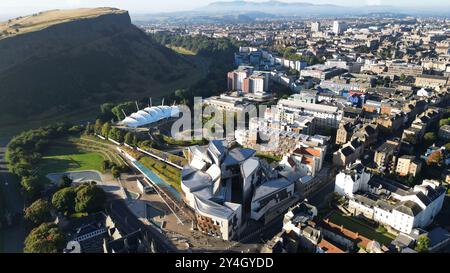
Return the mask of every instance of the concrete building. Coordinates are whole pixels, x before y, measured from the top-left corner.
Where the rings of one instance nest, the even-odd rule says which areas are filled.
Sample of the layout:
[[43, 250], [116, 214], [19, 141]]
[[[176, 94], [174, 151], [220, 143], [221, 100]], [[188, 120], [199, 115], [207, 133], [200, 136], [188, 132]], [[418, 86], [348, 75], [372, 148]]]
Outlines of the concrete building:
[[228, 73], [227, 78], [228, 91], [243, 91], [244, 85], [244, 80], [250, 76], [253, 72], [253, 67], [242, 66], [237, 69], [233, 71]]
[[214, 106], [216, 108], [221, 110], [225, 112], [234, 112], [236, 113], [244, 111], [247, 105], [248, 107], [249, 103], [249, 102], [245, 100], [245, 97], [239, 96], [235, 96], [226, 94], [222, 94], [219, 96], [215, 96], [204, 99], [203, 102], [206, 105]]
[[317, 64], [317, 65], [308, 66], [300, 71], [300, 77], [304, 78], [309, 77], [319, 79], [323, 81], [324, 80], [328, 80], [336, 76], [341, 75], [347, 72], [347, 70], [340, 68], [335, 67], [333, 66], [329, 66], [321, 64]]
[[333, 24], [333, 33], [337, 35], [343, 34], [347, 29], [347, 25], [345, 23], [338, 21], [334, 21]]
[[351, 120], [345, 119], [347, 120], [342, 120], [339, 125], [339, 127], [336, 134], [336, 144], [341, 145], [342, 145], [348, 142], [352, 138], [354, 133], [358, 130], [358, 128], [359, 122], [358, 124], [355, 120]]
[[399, 176], [411, 176], [415, 177], [421, 170], [422, 162], [414, 156], [405, 155], [400, 157], [399, 158], [397, 163], [396, 172]]
[[419, 65], [412, 64], [406, 63], [393, 63], [390, 65], [388, 65], [388, 71], [387, 73], [391, 75], [401, 77], [402, 75], [416, 77], [421, 76], [423, 73], [423, 67]]
[[260, 72], [256, 72], [243, 80], [243, 84], [242, 91], [245, 93], [265, 93], [269, 91], [269, 82], [270, 74], [268, 73]]
[[448, 77], [433, 75], [422, 75], [415, 78], [415, 86], [423, 88], [431, 88], [436, 90], [448, 86]]
[[312, 22], [311, 25], [311, 32], [319, 32], [320, 30], [320, 26], [321, 28], [320, 22]]
[[343, 167], [355, 162], [355, 161], [361, 157], [364, 151], [364, 146], [362, 142], [357, 139], [353, 139], [347, 143], [341, 148], [333, 154], [333, 165], [339, 166]]
[[316, 127], [321, 128], [338, 128], [340, 121], [343, 116], [343, 112], [335, 106], [331, 106], [320, 104], [307, 103], [303, 101], [297, 97], [291, 97], [288, 99], [283, 99], [279, 101], [277, 106], [280, 114], [283, 115], [284, 112], [288, 111], [298, 113], [305, 115], [313, 115], [316, 119]]
[[388, 141], [384, 143], [376, 149], [374, 157], [374, 161], [377, 166], [378, 171], [383, 172], [390, 171], [394, 171], [395, 169], [398, 153], [400, 149], [400, 145], [397, 141], [389, 140]]
[[299, 174], [301, 177], [308, 176], [314, 177], [322, 168], [325, 157], [326, 151], [326, 146], [321, 146], [311, 147], [305, 145], [296, 149], [291, 153], [284, 155], [282, 161], [280, 161], [279, 165], [289, 169]]

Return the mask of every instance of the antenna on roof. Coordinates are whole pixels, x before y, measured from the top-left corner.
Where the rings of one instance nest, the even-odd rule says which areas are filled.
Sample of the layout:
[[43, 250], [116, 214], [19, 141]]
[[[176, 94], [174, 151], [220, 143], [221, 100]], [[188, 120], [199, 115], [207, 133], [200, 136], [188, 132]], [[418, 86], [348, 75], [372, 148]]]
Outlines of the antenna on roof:
[[150, 102], [149, 107], [152, 107], [152, 98], [150, 96], [149, 100], [149, 104]]
[[126, 113], [125, 113], [124, 109], [121, 109], [122, 113], [123, 113], [125, 118], [127, 117]]
[[166, 98], [163, 98], [162, 101], [162, 106], [164, 106], [164, 99]]
[[138, 102], [136, 100], [135, 103], [137, 107], [137, 111], [141, 110], [139, 108]]

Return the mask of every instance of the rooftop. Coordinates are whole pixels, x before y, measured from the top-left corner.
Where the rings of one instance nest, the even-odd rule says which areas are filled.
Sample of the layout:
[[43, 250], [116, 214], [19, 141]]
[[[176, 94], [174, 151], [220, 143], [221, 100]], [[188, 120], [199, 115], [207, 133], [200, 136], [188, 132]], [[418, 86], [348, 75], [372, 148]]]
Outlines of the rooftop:
[[278, 191], [289, 186], [290, 185], [294, 183], [284, 178], [279, 178], [281, 179], [273, 180], [264, 183], [258, 187], [256, 189], [253, 198], [254, 201], [257, 201], [262, 198], [265, 197], [270, 194]]

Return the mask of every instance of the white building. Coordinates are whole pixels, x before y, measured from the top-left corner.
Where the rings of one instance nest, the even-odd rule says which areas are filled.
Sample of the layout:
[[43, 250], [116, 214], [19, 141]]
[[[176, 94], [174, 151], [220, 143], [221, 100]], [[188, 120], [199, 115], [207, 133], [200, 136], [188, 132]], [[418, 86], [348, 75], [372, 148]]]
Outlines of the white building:
[[320, 30], [320, 22], [312, 22], [311, 25], [311, 32], [319, 32]]
[[393, 181], [389, 181], [376, 176], [371, 178], [362, 170], [357, 171], [354, 165], [336, 176], [336, 183], [335, 192], [346, 197], [349, 200], [347, 209], [355, 215], [360, 215], [384, 225], [388, 226], [397, 231], [408, 234], [415, 228], [424, 228], [431, 224], [440, 211], [444, 201], [446, 189], [438, 181], [428, 180], [424, 180], [422, 184], [411, 188]]
[[304, 115], [309, 114], [316, 118], [316, 126], [320, 128], [338, 128], [340, 122], [343, 116], [343, 112], [336, 107], [337, 106], [332, 106], [320, 104], [315, 104], [302, 102], [301, 100], [297, 100], [293, 97], [287, 99], [283, 99], [278, 102], [278, 110], [282, 115], [287, 111], [293, 112], [300, 113]]
[[333, 24], [333, 33], [337, 35], [339, 35], [346, 31], [347, 27], [345, 23], [337, 21], [334, 21]]
[[367, 190], [368, 181], [372, 178], [371, 174], [366, 172], [363, 165], [358, 161], [352, 165], [348, 168], [341, 172], [336, 176], [335, 185], [335, 192], [342, 196], [344, 196], [352, 198], [355, 193], [361, 190]]
[[165, 106], [163, 105], [161, 106], [148, 107], [144, 109], [134, 113], [129, 116], [127, 116], [124, 120], [119, 123], [125, 126], [134, 128], [151, 124], [167, 118], [175, 117], [179, 116], [180, 111], [178, 106]]
[[432, 92], [427, 90], [423, 88], [421, 88], [421, 89], [417, 91], [417, 96], [422, 97], [431, 97], [433, 93]]

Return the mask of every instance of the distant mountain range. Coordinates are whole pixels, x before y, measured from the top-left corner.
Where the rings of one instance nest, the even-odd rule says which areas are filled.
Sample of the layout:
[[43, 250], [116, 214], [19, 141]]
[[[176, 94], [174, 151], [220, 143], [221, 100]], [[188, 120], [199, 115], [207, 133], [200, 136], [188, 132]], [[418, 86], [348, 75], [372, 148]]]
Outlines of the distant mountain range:
[[204, 7], [197, 9], [198, 11], [219, 13], [230, 12], [260, 12], [279, 15], [300, 16], [308, 16], [319, 15], [326, 16], [330, 15], [332, 16], [349, 15], [366, 14], [384, 12], [392, 12], [417, 14], [430, 13], [434, 14], [437, 12], [444, 15], [449, 15], [450, 5], [446, 4], [442, 4], [442, 7], [432, 7], [426, 6], [418, 8], [413, 6], [403, 7], [388, 5], [372, 5], [342, 6], [330, 4], [317, 4], [302, 2], [290, 2], [274, 1], [258, 2], [237, 0], [239, 1], [224, 1], [214, 2]]
[[[147, 19], [151, 20], [188, 18], [195, 21], [200, 20], [223, 20], [221, 19], [232, 20], [234, 16], [236, 21], [245, 19], [250, 20], [258, 18], [306, 17], [310, 18], [319, 17], [334, 17], [357, 16], [363, 16], [375, 14], [386, 14], [403, 16], [408, 15], [441, 16], [446, 16], [450, 15], [450, 5], [442, 4], [442, 7], [429, 7], [431, 6], [417, 7], [412, 6], [404, 7], [385, 5], [374, 5], [342, 6], [330, 4], [317, 4], [302, 2], [291, 2], [273, 1], [259, 2], [236, 0], [238, 1], [224, 1], [214, 2], [208, 5], [194, 10], [181, 12], [164, 13], [142, 16], [132, 16], [136, 20], [143, 20]], [[237, 17], [240, 15], [246, 17]]]

